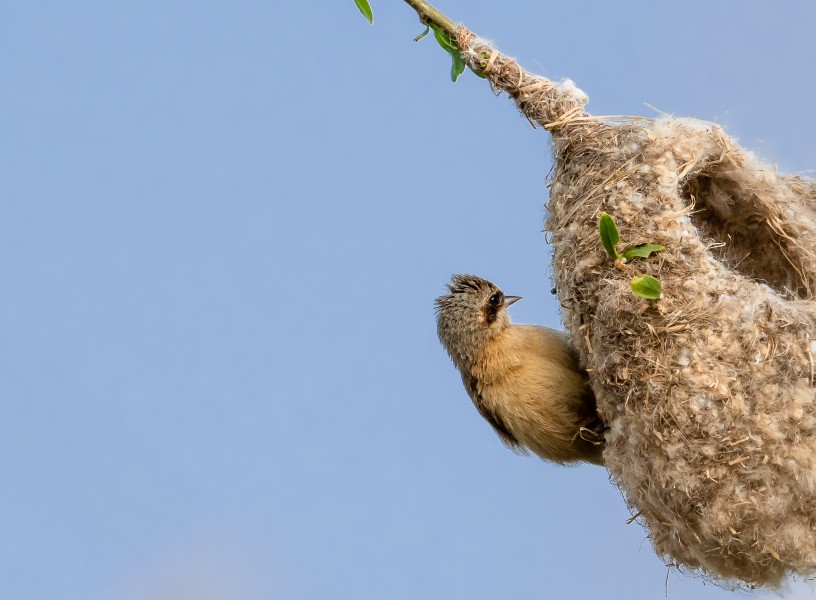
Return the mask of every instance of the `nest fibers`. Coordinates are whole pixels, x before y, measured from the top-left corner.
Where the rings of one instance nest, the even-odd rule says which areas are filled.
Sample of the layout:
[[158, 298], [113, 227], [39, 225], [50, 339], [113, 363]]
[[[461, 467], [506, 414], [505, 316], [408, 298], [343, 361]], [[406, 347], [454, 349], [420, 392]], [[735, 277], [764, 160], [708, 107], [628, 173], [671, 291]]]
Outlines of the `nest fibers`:
[[[671, 565], [688, 568], [721, 583], [779, 586], [789, 574], [808, 576], [816, 573], [816, 195], [816, 182], [780, 174], [737, 146], [717, 125], [686, 119], [622, 119], [589, 116], [583, 109], [587, 97], [569, 82], [557, 85], [526, 71], [463, 28], [458, 29], [458, 44], [468, 65], [485, 73], [495, 89], [509, 92], [527, 118], [552, 132], [556, 165], [552, 178], [547, 227], [554, 245], [553, 271], [564, 313], [564, 323], [589, 372], [601, 414], [609, 426], [604, 462], [636, 515], [647, 529], [657, 552]], [[599, 241], [598, 219], [602, 210], [611, 214], [619, 225], [622, 246], [648, 242], [665, 245], [666, 250], [650, 258], [616, 266]], [[630, 292], [630, 279], [646, 272], [663, 283], [663, 298], [646, 301]]]

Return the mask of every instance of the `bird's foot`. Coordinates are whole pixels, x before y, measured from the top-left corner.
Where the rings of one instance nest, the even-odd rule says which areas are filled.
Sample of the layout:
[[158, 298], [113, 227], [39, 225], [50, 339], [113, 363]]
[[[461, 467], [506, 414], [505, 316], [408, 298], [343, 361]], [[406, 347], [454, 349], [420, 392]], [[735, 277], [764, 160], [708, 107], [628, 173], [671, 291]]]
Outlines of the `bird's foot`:
[[598, 431], [585, 427], [580, 427], [578, 432], [576, 435], [585, 441], [598, 446], [603, 445], [605, 441], [603, 431]]

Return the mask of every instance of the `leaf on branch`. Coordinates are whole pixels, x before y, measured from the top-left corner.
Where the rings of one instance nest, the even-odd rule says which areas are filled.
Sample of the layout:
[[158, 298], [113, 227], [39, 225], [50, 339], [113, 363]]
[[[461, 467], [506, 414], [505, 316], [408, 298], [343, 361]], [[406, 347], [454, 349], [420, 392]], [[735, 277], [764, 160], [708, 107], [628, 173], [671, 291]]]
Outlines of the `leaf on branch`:
[[427, 36], [430, 31], [430, 26], [426, 26], [425, 30], [413, 39], [416, 43], [417, 42]]
[[431, 26], [434, 31], [434, 35], [438, 43], [445, 51], [449, 53], [452, 59], [451, 76], [451, 81], [456, 82], [458, 78], [464, 71], [466, 64], [462, 58], [455, 40], [447, 32], [432, 24]]
[[662, 296], [662, 286], [659, 280], [649, 275], [644, 274], [633, 278], [630, 284], [632, 292], [638, 296], [643, 298], [656, 300]]
[[474, 69], [471, 66], [470, 70], [477, 76], [483, 79], [487, 79], [487, 77], [484, 73]]
[[362, 15], [367, 19], [370, 24], [373, 24], [373, 13], [370, 5], [368, 0], [355, 0], [355, 2]]
[[450, 35], [440, 28], [432, 24], [431, 27], [433, 28], [435, 37], [440, 46], [447, 52], [450, 52], [455, 49], [458, 53], [458, 48], [454, 40]]
[[460, 75], [464, 72], [466, 65], [457, 49], [455, 52], [451, 52], [452, 61], [451, 74], [451, 80], [455, 83]]

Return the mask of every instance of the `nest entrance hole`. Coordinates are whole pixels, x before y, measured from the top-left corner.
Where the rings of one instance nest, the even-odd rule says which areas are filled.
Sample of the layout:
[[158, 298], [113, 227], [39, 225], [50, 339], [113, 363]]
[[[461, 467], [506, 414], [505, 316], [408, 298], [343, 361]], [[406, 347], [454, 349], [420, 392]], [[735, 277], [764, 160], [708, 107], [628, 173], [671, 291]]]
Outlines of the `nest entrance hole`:
[[693, 175], [682, 188], [682, 195], [695, 206], [690, 217], [693, 224], [699, 231], [702, 239], [709, 242], [712, 254], [730, 269], [752, 279], [766, 284], [785, 297], [799, 299], [805, 299], [811, 296], [810, 282], [798, 257], [800, 250], [790, 236], [786, 235], [773, 208], [773, 204], [767, 201], [757, 192], [748, 188], [736, 177], [730, 176], [728, 172], [708, 171]]

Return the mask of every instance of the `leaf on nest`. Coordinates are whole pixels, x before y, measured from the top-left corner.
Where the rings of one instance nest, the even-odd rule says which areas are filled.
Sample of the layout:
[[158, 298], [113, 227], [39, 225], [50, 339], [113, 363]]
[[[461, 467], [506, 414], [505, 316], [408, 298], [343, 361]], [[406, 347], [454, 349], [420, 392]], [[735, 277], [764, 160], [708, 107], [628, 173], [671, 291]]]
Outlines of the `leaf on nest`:
[[621, 258], [615, 247], [619, 241], [619, 231], [613, 218], [608, 213], [603, 212], [599, 219], [599, 232], [602, 244], [609, 256], [616, 260]]
[[648, 258], [651, 254], [665, 250], [665, 247], [659, 244], [644, 243], [626, 249], [623, 253], [623, 257], [628, 260], [638, 257], [643, 258]]
[[662, 295], [662, 286], [659, 280], [649, 275], [644, 274], [644, 275], [637, 276], [632, 279], [630, 285], [633, 293], [640, 297], [654, 300], [659, 299]]

